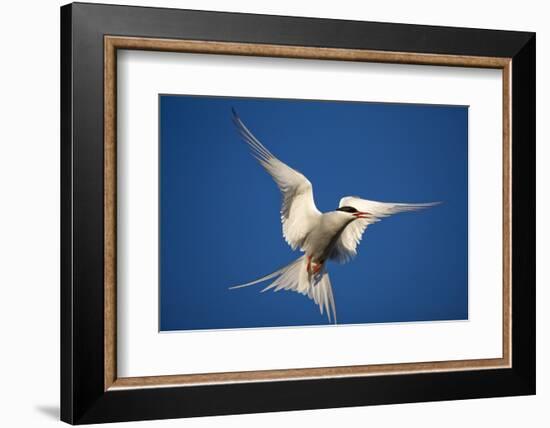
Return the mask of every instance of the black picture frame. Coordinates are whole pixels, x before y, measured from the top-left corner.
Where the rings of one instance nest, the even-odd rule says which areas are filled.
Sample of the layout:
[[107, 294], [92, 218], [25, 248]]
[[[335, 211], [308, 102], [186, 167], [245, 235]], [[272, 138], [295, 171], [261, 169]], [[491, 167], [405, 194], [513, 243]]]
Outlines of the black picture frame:
[[[77, 424], [353, 406], [535, 394], [535, 384], [535, 33], [259, 15], [77, 3], [61, 7], [61, 420]], [[505, 57], [512, 59], [512, 295], [512, 367], [504, 369], [459, 371], [338, 378], [135, 389], [104, 391], [104, 181], [103, 121], [104, 117], [104, 35], [358, 49], [435, 54]]]

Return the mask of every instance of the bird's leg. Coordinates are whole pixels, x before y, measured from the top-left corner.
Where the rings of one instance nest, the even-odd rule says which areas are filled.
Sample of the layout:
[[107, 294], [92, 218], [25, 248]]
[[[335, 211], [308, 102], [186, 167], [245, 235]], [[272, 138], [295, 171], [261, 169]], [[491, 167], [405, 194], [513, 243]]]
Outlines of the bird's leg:
[[311, 273], [315, 274], [319, 273], [323, 265], [322, 261], [321, 263], [314, 263], [313, 270], [313, 272]]
[[307, 271], [309, 275], [315, 275], [319, 273], [323, 265], [324, 261], [324, 260], [319, 263], [313, 262], [312, 261], [312, 256], [307, 256], [307, 262], [306, 271]]

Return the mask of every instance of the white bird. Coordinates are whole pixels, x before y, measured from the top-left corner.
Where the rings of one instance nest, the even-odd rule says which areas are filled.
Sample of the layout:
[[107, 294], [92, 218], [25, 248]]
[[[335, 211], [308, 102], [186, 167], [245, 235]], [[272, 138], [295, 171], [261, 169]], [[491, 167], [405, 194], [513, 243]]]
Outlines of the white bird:
[[367, 227], [383, 218], [393, 214], [426, 208], [438, 204], [438, 202], [416, 204], [379, 202], [360, 198], [356, 196], [347, 196], [342, 198], [336, 210], [323, 213], [318, 210], [314, 201], [312, 184], [304, 175], [279, 160], [252, 134], [233, 109], [233, 120], [241, 136], [250, 147], [255, 158], [272, 177], [282, 193], [281, 221], [284, 238], [293, 250], [299, 249], [305, 254], [286, 266], [272, 273], [250, 282], [229, 288], [235, 289], [249, 286], [270, 280], [275, 280], [261, 291], [291, 290], [306, 295], [319, 306], [321, 314], [326, 311], [329, 321], [336, 323], [336, 308], [330, 280], [325, 263], [330, 260], [345, 264], [356, 256], [358, 246]]

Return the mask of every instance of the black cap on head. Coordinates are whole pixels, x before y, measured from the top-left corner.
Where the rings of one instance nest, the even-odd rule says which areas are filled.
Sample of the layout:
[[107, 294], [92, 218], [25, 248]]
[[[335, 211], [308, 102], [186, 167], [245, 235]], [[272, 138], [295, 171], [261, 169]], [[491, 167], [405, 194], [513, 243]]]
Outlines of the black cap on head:
[[336, 209], [336, 211], [341, 211], [351, 213], [355, 213], [359, 211], [355, 208], [350, 206], [344, 206]]

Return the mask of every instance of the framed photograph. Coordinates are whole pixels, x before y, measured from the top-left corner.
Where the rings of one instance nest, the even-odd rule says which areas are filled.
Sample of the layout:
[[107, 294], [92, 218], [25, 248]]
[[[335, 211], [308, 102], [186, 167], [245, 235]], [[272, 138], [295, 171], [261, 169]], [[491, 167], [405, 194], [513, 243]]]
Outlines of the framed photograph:
[[61, 8], [61, 192], [62, 196], [61, 367], [61, 418], [75, 424], [535, 394], [535, 37], [533, 33], [73, 3]]

